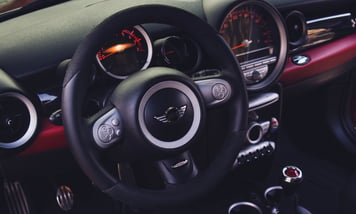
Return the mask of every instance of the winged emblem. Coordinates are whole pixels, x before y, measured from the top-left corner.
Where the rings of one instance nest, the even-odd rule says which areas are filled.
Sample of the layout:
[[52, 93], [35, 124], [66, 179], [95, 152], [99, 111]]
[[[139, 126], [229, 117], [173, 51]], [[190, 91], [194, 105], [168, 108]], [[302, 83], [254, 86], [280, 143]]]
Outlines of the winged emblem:
[[166, 110], [164, 114], [160, 116], [154, 116], [154, 120], [155, 119], [163, 123], [170, 123], [178, 121], [178, 120], [184, 116], [187, 106], [185, 105], [182, 106], [177, 108], [178, 107], [170, 107]]

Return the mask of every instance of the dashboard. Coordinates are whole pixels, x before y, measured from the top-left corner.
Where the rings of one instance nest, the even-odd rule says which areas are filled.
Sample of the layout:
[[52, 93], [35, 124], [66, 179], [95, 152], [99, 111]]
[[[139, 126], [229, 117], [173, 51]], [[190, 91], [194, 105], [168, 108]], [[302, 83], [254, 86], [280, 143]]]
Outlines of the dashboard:
[[[9, 169], [12, 159], [33, 157], [37, 160], [42, 155], [74, 148], [72, 141], [90, 145], [88, 150], [77, 147], [75, 158], [85, 153], [97, 158], [100, 171], [109, 169], [107, 174], [117, 181], [121, 162], [138, 162], [136, 167], [148, 159], [161, 183], [152, 188], [156, 190], [168, 185], [184, 183], [186, 179], [194, 179], [200, 169], [207, 170], [222, 150], [232, 157], [227, 165], [216, 169], [229, 171], [236, 169], [262, 173], [275, 166], [273, 160], [275, 153], [284, 146], [281, 138], [296, 126], [304, 123], [292, 124], [300, 114], [298, 107], [292, 105], [303, 102], [311, 115], [320, 109], [298, 99], [313, 89], [325, 90], [322, 95], [334, 95], [330, 85], [337, 87], [346, 81], [353, 93], [342, 104], [350, 102], [349, 108], [342, 109], [344, 114], [352, 115], [354, 125], [355, 119], [355, 100], [354, 71], [356, 55], [356, 2], [352, 0], [237, 0], [152, 0], [151, 4], [168, 6], [147, 6], [147, 0], [58, 0], [57, 4], [15, 16], [0, 15], [0, 159], [9, 160]], [[137, 12], [147, 12], [149, 8], [166, 10], [182, 15], [160, 23], [138, 22], [125, 9], [132, 9], [139, 19], [159, 20], [155, 15]], [[331, 114], [339, 119], [340, 107], [337, 96], [331, 96], [329, 103], [339, 107]], [[291, 105], [296, 114], [287, 123], [283, 116]], [[133, 18], [121, 23], [114, 22], [120, 15]], [[176, 169], [181, 167], [188, 172], [184, 175], [174, 174]], [[139, 181], [143, 188], [151, 189], [151, 184]], [[102, 184], [101, 190], [117, 191]], [[223, 173], [211, 173], [214, 180]], [[182, 21], [190, 19], [196, 26]], [[118, 191], [135, 195], [133, 191]], [[74, 138], [70, 132], [80, 133]], [[227, 140], [233, 147], [225, 147]], [[226, 137], [231, 128], [234, 133]], [[191, 188], [193, 193], [201, 188]], [[73, 115], [65, 113], [73, 109]], [[334, 109], [328, 106], [329, 113]]]
[[[338, 65], [330, 65], [317, 60], [320, 53], [335, 57], [342, 46], [333, 46], [328, 53], [320, 51], [328, 45], [332, 46], [332, 41], [342, 39], [354, 44], [355, 21], [352, 9], [348, 10], [331, 1], [324, 7], [334, 6], [332, 10], [326, 10], [317, 16], [309, 11], [309, 3], [298, 4], [294, 1], [273, 1], [269, 2], [256, 0], [240, 1], [195, 1], [185, 2], [172, 0], [169, 4], [187, 10], [204, 19], [222, 36], [239, 62], [249, 94], [253, 95], [260, 92], [267, 92], [278, 83], [292, 85], [311, 76], [322, 74]], [[18, 80], [23, 86], [18, 90], [34, 99], [37, 106], [37, 114], [41, 114], [48, 118], [60, 108], [60, 89], [65, 70], [78, 43], [100, 22], [119, 9], [142, 4], [140, 1], [113, 1], [77, 0], [60, 4], [1, 22], [0, 43], [2, 50], [0, 54], [0, 67], [11, 77]], [[173, 27], [161, 24], [142, 24], [119, 29], [112, 35], [105, 35], [106, 40], [101, 45], [92, 61], [93, 80], [98, 86], [88, 103], [88, 116], [106, 104], [105, 92], [108, 85], [114, 85], [133, 74], [154, 66], [163, 66], [177, 69], [189, 76], [195, 78], [220, 73], [195, 40], [188, 35]], [[345, 48], [351, 53], [342, 58], [345, 63], [355, 57], [352, 45]], [[16, 142], [16, 137], [10, 137], [6, 134], [2, 134], [4, 139], [0, 142], [10, 144], [6, 138]], [[31, 132], [34, 137], [40, 126], [36, 125], [37, 131], [31, 126]], [[16, 98], [4, 96], [3, 102]], [[156, 4], [168, 4], [165, 1], [157, 1]], [[19, 135], [27, 133], [22, 127]], [[315, 69], [322, 64], [326, 69]], [[34, 115], [32, 106], [28, 111]], [[52, 19], [43, 18], [51, 14]], [[26, 142], [33, 139], [27, 136]], [[353, 4], [346, 0], [346, 4]], [[41, 124], [40, 120], [34, 124]], [[11, 112], [6, 115], [15, 115]]]
[[[353, 1], [344, 1], [349, 7], [342, 6], [336, 1], [328, 1], [323, 7], [328, 8], [317, 13], [309, 9], [319, 1], [306, 2], [273, 0], [269, 1], [252, 0], [242, 1], [227, 0], [223, 1], [204, 0], [180, 1], [154, 1], [155, 4], [167, 4], [184, 9], [207, 21], [224, 39], [238, 61], [251, 99], [260, 93], [269, 92], [280, 84], [286, 88], [309, 79], [317, 82], [336, 77], [330, 74], [331, 70], [348, 62], [356, 57], [355, 50], [356, 39], [355, 34], [356, 22], [354, 14], [355, 7]], [[0, 68], [4, 71], [2, 75], [19, 82], [6, 85], [1, 92], [0, 102], [5, 110], [10, 101], [19, 99], [19, 109], [27, 108], [28, 115], [23, 116], [24, 124], [32, 124], [28, 130], [22, 126], [11, 136], [4, 132], [0, 132], [0, 148], [18, 149], [26, 154], [51, 149], [43, 145], [43, 136], [53, 135], [64, 139], [63, 129], [52, 121], [60, 109], [61, 86], [67, 65], [81, 40], [102, 21], [110, 15], [122, 9], [143, 4], [143, 1], [117, 1], [75, 0], [56, 5], [1, 22], [0, 43]], [[118, 30], [112, 35], [102, 35], [106, 38], [91, 60], [95, 90], [91, 91], [91, 96], [88, 100], [88, 114], [92, 114], [107, 104], [107, 95], [114, 85], [133, 74], [151, 67], [162, 66], [174, 68], [193, 78], [218, 74], [213, 62], [193, 38], [175, 27], [155, 23], [130, 26]], [[6, 122], [0, 124], [8, 129], [13, 127], [11, 118], [16, 118], [17, 112], [8, 110], [0, 119]], [[64, 147], [65, 142], [52, 144], [55, 147]], [[29, 149], [26, 143], [35, 141]], [[4, 93], [9, 90], [16, 91], [11, 93]], [[346, 54], [340, 55], [341, 50]], [[51, 122], [47, 121], [52, 117]]]

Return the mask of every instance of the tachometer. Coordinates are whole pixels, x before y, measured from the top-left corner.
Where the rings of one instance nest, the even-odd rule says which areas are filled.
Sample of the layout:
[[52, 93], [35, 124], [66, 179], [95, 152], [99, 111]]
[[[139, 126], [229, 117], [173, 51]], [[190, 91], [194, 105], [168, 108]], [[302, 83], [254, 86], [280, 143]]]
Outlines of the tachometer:
[[146, 31], [140, 26], [133, 26], [135, 27], [123, 29], [115, 35], [113, 39], [105, 44], [98, 52], [96, 57], [99, 64], [102, 69], [111, 76], [120, 79], [124, 79], [129, 75], [137, 71], [147, 68], [151, 60], [152, 56], [152, 44]]
[[159, 42], [161, 47], [160, 46], [160, 50], [164, 63], [171, 67], [178, 69], [186, 73], [189, 73], [195, 70], [199, 66], [201, 59], [201, 50], [199, 46], [192, 40], [188, 38], [175, 36], [171, 36], [166, 38]]
[[257, 90], [262, 88], [274, 81], [279, 75], [285, 63], [287, 51], [287, 39], [284, 25], [279, 14], [276, 9], [266, 2], [258, 0], [250, 0], [237, 4], [225, 17], [220, 28], [220, 32], [229, 45], [239, 61], [249, 89], [253, 89]]

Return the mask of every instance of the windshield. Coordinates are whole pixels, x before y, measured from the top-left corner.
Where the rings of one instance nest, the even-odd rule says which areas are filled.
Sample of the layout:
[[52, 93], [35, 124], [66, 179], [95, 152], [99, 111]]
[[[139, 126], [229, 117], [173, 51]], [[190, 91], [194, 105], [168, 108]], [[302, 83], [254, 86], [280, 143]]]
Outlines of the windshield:
[[20, 8], [27, 5], [31, 3], [36, 0], [0, 0], [0, 13], [3, 13]]

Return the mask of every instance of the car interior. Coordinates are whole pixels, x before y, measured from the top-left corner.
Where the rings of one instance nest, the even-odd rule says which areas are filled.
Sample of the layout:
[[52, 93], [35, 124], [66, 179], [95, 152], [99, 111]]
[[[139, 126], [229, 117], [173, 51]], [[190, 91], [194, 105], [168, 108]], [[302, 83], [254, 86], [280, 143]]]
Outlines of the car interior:
[[86, 213], [129, 214], [227, 213], [232, 214], [356, 214], [356, 2], [351, 0], [14, 0], [0, 0], [0, 214], [82, 214]]

